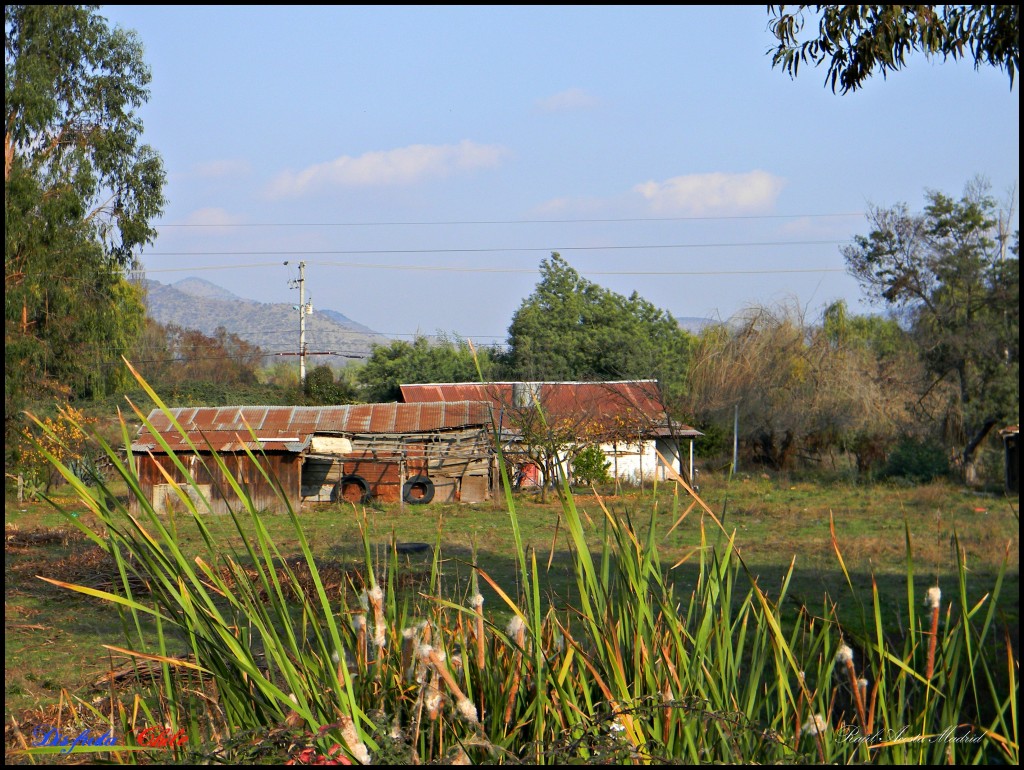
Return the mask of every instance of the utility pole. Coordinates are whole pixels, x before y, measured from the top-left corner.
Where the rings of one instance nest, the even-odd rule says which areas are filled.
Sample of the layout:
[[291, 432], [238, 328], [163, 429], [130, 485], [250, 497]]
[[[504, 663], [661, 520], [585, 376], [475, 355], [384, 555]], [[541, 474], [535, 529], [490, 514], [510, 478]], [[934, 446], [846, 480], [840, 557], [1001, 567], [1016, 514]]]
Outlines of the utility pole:
[[299, 288], [299, 305], [294, 307], [299, 311], [299, 367], [300, 387], [304, 388], [306, 379], [306, 354], [305, 331], [305, 318], [313, 312], [312, 301], [306, 302], [304, 293], [305, 271], [305, 261], [299, 261], [299, 279], [290, 281], [290, 288]]

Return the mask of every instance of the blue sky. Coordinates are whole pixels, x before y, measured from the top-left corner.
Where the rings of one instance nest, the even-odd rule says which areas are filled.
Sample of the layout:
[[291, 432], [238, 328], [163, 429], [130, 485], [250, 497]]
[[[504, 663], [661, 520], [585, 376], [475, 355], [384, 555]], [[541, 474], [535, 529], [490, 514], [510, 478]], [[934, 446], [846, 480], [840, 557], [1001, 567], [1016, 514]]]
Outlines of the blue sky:
[[866, 229], [865, 208], [903, 202], [920, 211], [927, 188], [958, 197], [968, 180], [982, 174], [1003, 201], [1019, 180], [1019, 90], [1002, 71], [912, 57], [907, 69], [841, 97], [824, 86], [825, 69], [806, 68], [796, 80], [771, 66], [766, 6], [539, 7], [459, 6], [417, 7], [302, 6], [220, 7], [102, 6], [111, 23], [137, 31], [153, 74], [150, 101], [141, 109], [146, 141], [162, 155], [168, 175], [167, 204], [156, 243], [141, 254], [149, 277], [167, 284], [195, 275], [258, 302], [298, 302], [290, 283], [300, 259], [306, 262], [307, 294], [316, 308], [331, 309], [397, 339], [442, 332], [487, 342], [503, 342], [512, 315], [539, 280], [539, 262], [556, 250], [585, 277], [623, 295], [634, 291], [675, 316], [727, 318], [752, 304], [797, 304], [813, 319], [835, 299], [846, 299], [859, 313], [872, 310], [844, 268], [839, 246]]

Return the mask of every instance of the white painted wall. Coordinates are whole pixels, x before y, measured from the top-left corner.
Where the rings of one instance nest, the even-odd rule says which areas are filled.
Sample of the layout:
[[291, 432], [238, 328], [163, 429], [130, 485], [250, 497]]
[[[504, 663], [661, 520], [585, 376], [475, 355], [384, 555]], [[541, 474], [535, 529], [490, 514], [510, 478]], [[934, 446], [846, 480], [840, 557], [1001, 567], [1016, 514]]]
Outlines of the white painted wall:
[[667, 460], [677, 463], [677, 449], [670, 454], [665, 451], [670, 447], [664, 446], [652, 439], [630, 444], [602, 444], [600, 447], [611, 464], [608, 470], [609, 475], [621, 483], [638, 484], [642, 481], [667, 480], [669, 477], [656, 452], [660, 450]]

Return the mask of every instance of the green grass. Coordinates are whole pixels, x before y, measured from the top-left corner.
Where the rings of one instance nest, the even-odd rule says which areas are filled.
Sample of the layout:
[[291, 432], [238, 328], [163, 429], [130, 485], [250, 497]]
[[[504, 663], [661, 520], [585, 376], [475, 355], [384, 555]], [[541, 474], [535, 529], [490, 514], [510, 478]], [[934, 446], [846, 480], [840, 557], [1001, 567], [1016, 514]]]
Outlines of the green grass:
[[[822, 614], [825, 594], [838, 604], [841, 622], [870, 631], [872, 612], [857, 597], [871, 597], [873, 576], [886, 634], [900, 634], [912, 610], [907, 593], [905, 530], [909, 532], [921, 585], [955, 580], [958, 567], [949, 543], [955, 532], [965, 549], [971, 576], [967, 595], [972, 604], [992, 587], [1009, 546], [1009, 562], [999, 610], [1011, 628], [1016, 628], [1019, 588], [1017, 500], [973, 494], [942, 483], [911, 489], [882, 486], [817, 485], [756, 476], [727, 482], [724, 478], [704, 477], [702, 495], [713, 511], [725, 511], [724, 527], [735, 534], [735, 545], [766, 597], [775, 598], [788, 579], [788, 593], [780, 614], [789, 633], [803, 604]], [[69, 693], [89, 703], [103, 694], [88, 686], [111, 666], [111, 656], [100, 644], [124, 645], [114, 609], [100, 600], [74, 594], [34, 578], [36, 573], [70, 582], [114, 583], [112, 562], [99, 560], [93, 546], [70, 528], [68, 518], [45, 506], [7, 502], [6, 518], [10, 543], [13, 524], [21, 534], [62, 530], [70, 535], [55, 542], [9, 548], [5, 562], [7, 639], [5, 643], [7, 713], [24, 721], [24, 713], [51, 708]], [[523, 571], [504, 501], [468, 506], [322, 506], [302, 511], [300, 520], [311, 551], [321, 566], [333, 565], [341, 573], [366, 567], [363, 530], [377, 563], [384, 563], [389, 542], [442, 542], [442, 559], [438, 565], [440, 593], [464, 604], [469, 596], [474, 547], [478, 566], [513, 597], [524, 587]], [[617, 520], [630, 516], [642, 542], [651, 510], [658, 525], [658, 552], [665, 567], [684, 560], [671, 574], [680, 595], [694, 590], [701, 576], [701, 553], [726, 545], [726, 536], [694, 509], [667, 535], [687, 504], [669, 484], [604, 499], [607, 509]], [[541, 505], [521, 496], [514, 501], [523, 554], [536, 554], [538, 608], [580, 606], [566, 511], [557, 503]], [[298, 535], [285, 514], [264, 513], [267, 535], [287, 558], [300, 554]], [[402, 558], [396, 563], [408, 586], [403, 594], [414, 601], [430, 580], [431, 560], [422, 556]], [[241, 548], [243, 539], [229, 516], [204, 517], [210, 536], [225, 548]], [[176, 520], [178, 545], [189, 558], [202, 552], [204, 542], [187, 517]], [[513, 613], [487, 584], [480, 585], [494, 626], [502, 627]], [[590, 491], [579, 490], [575, 501], [582, 521], [603, 519], [601, 503]], [[72, 496], [56, 500], [88, 525], [99, 524]], [[586, 543], [596, 559], [601, 549], [601, 527], [585, 529]], [[849, 580], [838, 567], [830, 531], [832, 517]], [[185, 651], [184, 638], [167, 633], [168, 652]]]

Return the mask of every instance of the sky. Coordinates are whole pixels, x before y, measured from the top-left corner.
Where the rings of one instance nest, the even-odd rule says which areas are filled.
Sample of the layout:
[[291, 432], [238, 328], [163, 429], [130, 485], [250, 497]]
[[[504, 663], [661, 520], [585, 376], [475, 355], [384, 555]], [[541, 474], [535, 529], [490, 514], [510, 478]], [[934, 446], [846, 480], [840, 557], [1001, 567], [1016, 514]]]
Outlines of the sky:
[[998, 200], [1009, 202], [1019, 180], [1019, 89], [1002, 70], [911, 56], [907, 68], [842, 96], [825, 86], [825, 68], [804, 67], [795, 79], [771, 65], [772, 40], [766, 6], [321, 6], [101, 6], [110, 24], [136, 31], [152, 74], [150, 100], [140, 109], [145, 141], [162, 156], [167, 174], [165, 211], [156, 224], [160, 236], [140, 254], [147, 277], [165, 284], [196, 276], [258, 302], [298, 303], [298, 263], [305, 262], [305, 299], [397, 339], [437, 334], [502, 344], [514, 313], [540, 280], [540, 263], [555, 250], [585, 278], [621, 295], [636, 293], [676, 317], [726, 319], [753, 306], [792, 307], [814, 321], [828, 304], [843, 298], [856, 313], [877, 312], [845, 269], [840, 247], [870, 230], [865, 214], [870, 206], [923, 208], [928, 189], [959, 198], [970, 179], [985, 177]]

